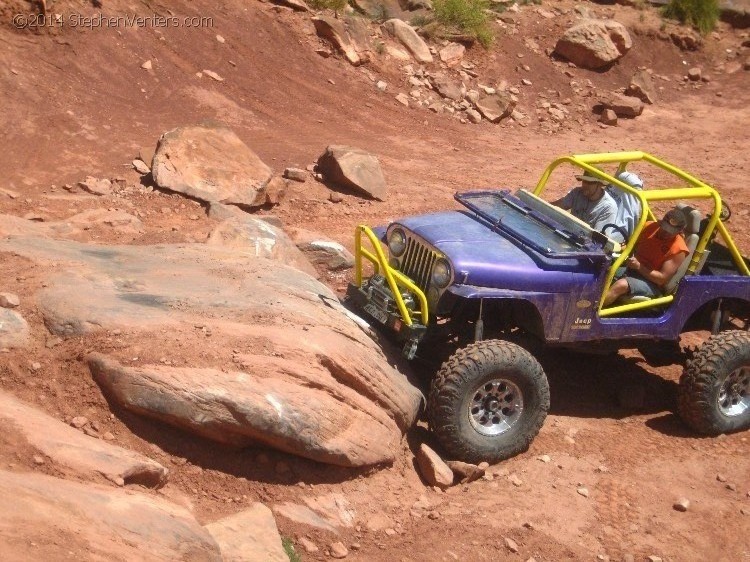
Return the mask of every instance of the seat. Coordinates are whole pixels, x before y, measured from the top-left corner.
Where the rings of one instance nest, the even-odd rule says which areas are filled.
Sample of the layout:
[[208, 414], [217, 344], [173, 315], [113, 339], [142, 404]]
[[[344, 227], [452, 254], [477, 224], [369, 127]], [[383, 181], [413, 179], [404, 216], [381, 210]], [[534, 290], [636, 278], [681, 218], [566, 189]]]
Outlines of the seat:
[[[676, 290], [679, 283], [685, 275], [698, 273], [707, 259], [708, 252], [704, 252], [699, 261], [694, 267], [694, 271], [689, 271], [700, 236], [700, 229], [702, 216], [700, 211], [686, 204], [678, 203], [675, 208], [682, 212], [686, 221], [686, 227], [683, 235], [689, 252], [686, 258], [667, 284], [663, 287], [663, 296], [672, 295]], [[626, 296], [618, 299], [617, 304], [628, 304], [648, 301], [652, 298], [644, 296]]]

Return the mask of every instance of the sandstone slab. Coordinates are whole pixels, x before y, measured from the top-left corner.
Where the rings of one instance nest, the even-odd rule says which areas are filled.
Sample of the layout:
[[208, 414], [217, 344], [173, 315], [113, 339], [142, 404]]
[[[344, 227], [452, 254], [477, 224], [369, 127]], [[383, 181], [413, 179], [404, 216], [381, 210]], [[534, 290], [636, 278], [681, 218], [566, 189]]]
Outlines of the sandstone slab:
[[385, 199], [387, 188], [384, 176], [377, 157], [363, 150], [349, 146], [337, 145], [330, 145], [318, 159], [317, 168], [321, 173], [325, 181], [368, 195], [380, 201]]
[[142, 455], [88, 436], [66, 424], [20, 401], [5, 393], [0, 392], [0, 418], [5, 426], [18, 431], [27, 442], [47, 457], [56, 465], [70, 469], [79, 474], [86, 476], [99, 473], [110, 481], [120, 484], [138, 484], [151, 487], [159, 487], [166, 483], [168, 471], [161, 465]]
[[217, 544], [207, 531], [184, 509], [159, 498], [127, 490], [120, 490], [92, 484], [82, 484], [42, 475], [0, 471], [0, 496], [13, 500], [0, 502], [0, 550], [5, 560], [29, 560], [29, 544], [34, 544], [33, 559], [40, 560], [84, 559], [89, 560], [143, 560], [147, 552], [148, 559], [162, 561], [186, 560], [206, 562], [221, 562], [222, 558]]
[[221, 551], [223, 562], [289, 562], [289, 558], [285, 553], [276, 523], [271, 510], [261, 503], [256, 502], [249, 509], [204, 526], [219, 545]]
[[311, 458], [351, 467], [391, 462], [398, 451], [402, 433], [413, 424], [423, 399], [420, 392], [389, 364], [381, 349], [346, 311], [332, 291], [310, 275], [272, 259], [257, 257], [245, 250], [202, 244], [143, 246], [103, 246], [22, 235], [0, 240], [0, 252], [14, 252], [37, 263], [48, 284], [34, 296], [48, 331], [63, 338], [120, 330], [130, 341], [156, 347], [153, 352], [165, 357], [183, 357], [185, 347], [201, 350], [211, 341], [218, 342], [202, 362], [203, 370], [143, 364], [127, 368], [135, 354], [125, 346], [105, 361], [100, 361], [114, 396], [116, 390], [130, 409], [227, 443], [261, 443]]
[[177, 128], [164, 134], [159, 140], [152, 164], [152, 173], [155, 183], [162, 189], [179, 193], [203, 201], [257, 207], [266, 203], [266, 187], [273, 176], [271, 169], [231, 130], [221, 125], [202, 125]]

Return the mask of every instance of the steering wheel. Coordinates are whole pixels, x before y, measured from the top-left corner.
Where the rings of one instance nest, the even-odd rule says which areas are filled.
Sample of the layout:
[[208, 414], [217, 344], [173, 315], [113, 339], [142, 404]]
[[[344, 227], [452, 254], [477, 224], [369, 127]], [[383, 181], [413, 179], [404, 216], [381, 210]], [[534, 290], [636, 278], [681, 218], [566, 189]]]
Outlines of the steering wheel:
[[623, 246], [627, 244], [629, 236], [626, 230], [621, 226], [617, 225], [613, 223], [608, 223], [603, 226], [601, 230], [602, 234], [606, 234], [606, 229], [611, 228], [615, 230], [622, 235], [623, 239]]

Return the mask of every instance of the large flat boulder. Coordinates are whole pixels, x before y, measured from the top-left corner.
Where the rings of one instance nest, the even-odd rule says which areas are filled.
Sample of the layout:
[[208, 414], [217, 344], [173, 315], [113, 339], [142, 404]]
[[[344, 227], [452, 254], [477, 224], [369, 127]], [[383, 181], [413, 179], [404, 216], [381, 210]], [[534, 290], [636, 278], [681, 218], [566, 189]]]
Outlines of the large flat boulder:
[[203, 201], [257, 207], [266, 203], [266, 187], [272, 178], [272, 170], [229, 128], [216, 124], [181, 127], [165, 133], [159, 140], [153, 160], [152, 173], [154, 181], [160, 188], [179, 193]]
[[625, 26], [613, 20], [602, 20], [586, 18], [578, 22], [566, 30], [555, 46], [555, 52], [580, 67], [591, 69], [598, 69], [607, 66], [620, 58], [628, 52], [632, 46], [632, 40]]
[[6, 500], [0, 503], [0, 551], [4, 560], [142, 560], [207, 562], [223, 560], [218, 545], [207, 531], [184, 509], [155, 496], [90, 484], [82, 484], [42, 475], [0, 471], [0, 495]]
[[[421, 393], [391, 366], [379, 347], [341, 305], [333, 292], [312, 276], [276, 260], [257, 257], [245, 250], [202, 244], [143, 246], [106, 246], [23, 236], [0, 239], [0, 252], [14, 252], [37, 263], [47, 285], [33, 296], [48, 330], [61, 338], [93, 336], [88, 347], [95, 351], [101, 340], [96, 335], [117, 330], [123, 344], [91, 363], [101, 385], [127, 408], [219, 441], [239, 445], [261, 443], [313, 459], [349, 467], [390, 462], [395, 458], [403, 432], [413, 424], [422, 401]], [[159, 366], [159, 358], [184, 358], [186, 354], [202, 368], [197, 369]]]
[[387, 188], [384, 176], [377, 157], [363, 150], [349, 146], [337, 145], [330, 145], [317, 161], [317, 169], [322, 174], [325, 181], [362, 193], [381, 201], [385, 200]]
[[289, 562], [289, 558], [284, 550], [275, 520], [270, 509], [261, 503], [256, 502], [248, 509], [204, 526], [217, 542], [220, 548], [224, 562]]
[[156, 462], [142, 455], [88, 436], [64, 423], [26, 404], [3, 392], [0, 392], [0, 422], [11, 431], [17, 431], [25, 441], [51, 460], [56, 467], [70, 469], [75, 473], [88, 477], [98, 474], [119, 485], [132, 484], [154, 487], [159, 487], [166, 483], [168, 470]]
[[179, 368], [150, 365], [136, 368], [126, 367], [105, 355], [93, 354], [87, 360], [93, 376], [107, 394], [129, 410], [155, 418], [225, 444], [240, 446], [263, 444], [320, 462], [344, 466], [363, 466], [391, 462], [400, 437], [397, 425], [381, 409], [353, 391], [342, 388], [331, 375], [315, 365], [305, 366], [283, 358], [258, 356], [241, 358], [247, 366], [242, 370], [226, 372], [216, 369]]

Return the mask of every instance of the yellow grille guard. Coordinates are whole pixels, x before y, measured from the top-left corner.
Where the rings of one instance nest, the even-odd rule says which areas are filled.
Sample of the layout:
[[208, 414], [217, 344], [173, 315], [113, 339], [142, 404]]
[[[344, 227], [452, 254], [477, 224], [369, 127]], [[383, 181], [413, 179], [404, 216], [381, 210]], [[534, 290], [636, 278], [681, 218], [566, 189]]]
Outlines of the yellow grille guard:
[[[363, 279], [362, 258], [366, 259], [372, 263], [376, 273], [381, 273], [386, 280], [395, 300], [400, 315], [405, 326], [412, 326], [414, 322], [412, 316], [403, 299], [399, 286], [403, 287], [415, 295], [419, 303], [419, 310], [412, 313], [419, 316], [420, 324], [426, 326], [429, 319], [429, 311], [427, 299], [423, 291], [407, 277], [389, 265], [380, 241], [372, 230], [365, 225], [358, 225], [355, 229], [355, 283], [358, 288], [362, 287]], [[369, 240], [374, 252], [369, 251], [362, 246], [362, 236], [363, 232]]]

